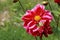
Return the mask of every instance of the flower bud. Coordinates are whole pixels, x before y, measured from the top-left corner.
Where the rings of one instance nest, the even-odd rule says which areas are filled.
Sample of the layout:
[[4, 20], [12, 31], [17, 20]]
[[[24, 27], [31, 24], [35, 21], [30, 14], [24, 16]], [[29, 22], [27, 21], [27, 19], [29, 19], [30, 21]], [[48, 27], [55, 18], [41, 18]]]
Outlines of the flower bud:
[[43, 1], [42, 4], [46, 6], [48, 3], [48, 1]]
[[58, 4], [60, 7], [60, 0], [54, 0], [54, 2]]
[[15, 3], [19, 1], [20, 0], [13, 0], [13, 3]]

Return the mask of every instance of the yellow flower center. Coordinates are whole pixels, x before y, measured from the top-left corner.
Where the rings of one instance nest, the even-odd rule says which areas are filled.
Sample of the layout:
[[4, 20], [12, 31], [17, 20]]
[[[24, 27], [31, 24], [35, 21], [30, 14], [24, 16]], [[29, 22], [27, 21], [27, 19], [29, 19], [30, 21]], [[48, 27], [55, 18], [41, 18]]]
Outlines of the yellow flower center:
[[44, 25], [45, 24], [41, 22], [40, 21], [37, 25], [38, 28], [41, 28], [39, 27]]
[[38, 21], [42, 18], [41, 17], [37, 15], [37, 16], [34, 17], [35, 22], [36, 21]]

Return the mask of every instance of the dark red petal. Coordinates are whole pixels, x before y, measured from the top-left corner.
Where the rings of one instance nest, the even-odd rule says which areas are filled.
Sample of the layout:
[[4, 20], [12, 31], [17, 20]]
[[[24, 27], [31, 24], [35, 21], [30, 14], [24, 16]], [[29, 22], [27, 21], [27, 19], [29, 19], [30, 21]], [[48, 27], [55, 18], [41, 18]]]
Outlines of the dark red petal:
[[41, 18], [47, 20], [52, 20], [52, 17], [48, 15], [45, 15]]
[[60, 4], [60, 0], [54, 0], [56, 3]]
[[40, 32], [38, 33], [43, 33], [44, 29], [44, 26], [41, 26], [38, 31]]
[[40, 39], [42, 39], [43, 33], [40, 33], [39, 37], [40, 35]]
[[25, 21], [24, 23], [24, 27], [26, 30], [27, 27], [27, 23], [28, 25], [29, 21]]
[[36, 23], [37, 22], [33, 21], [29, 24], [29, 28], [30, 27], [36, 24]]
[[24, 16], [22, 18], [23, 21], [33, 20], [34, 16], [32, 11], [28, 10]]
[[40, 15], [41, 16], [44, 12], [44, 8], [46, 8], [42, 5], [38, 4], [30, 11], [32, 11], [36, 14], [34, 15]]
[[43, 25], [46, 27], [50, 26], [50, 24], [49, 20], [46, 20], [45, 24]]
[[39, 32], [37, 31], [33, 32], [33, 30], [29, 30], [29, 32], [28, 33], [34, 36], [40, 35], [39, 34]]
[[28, 34], [29, 32], [29, 28], [27, 26], [26, 31]]
[[31, 15], [27, 15], [23, 17], [22, 20], [27, 21], [32, 20], [32, 16]]
[[46, 29], [48, 30], [48, 34], [52, 34], [53, 32], [52, 33], [52, 28], [50, 26]]
[[45, 37], [48, 37], [48, 31], [49, 30], [45, 29], [43, 34], [44, 34]]
[[[27, 30], [26, 31], [30, 34], [34, 36], [38, 35], [36, 30], [34, 33], [33, 30], [37, 29], [36, 25], [35, 24], [33, 21], [30, 21], [27, 25]], [[34, 24], [35, 26], [32, 28], [31, 28]]]
[[42, 17], [42, 19], [48, 20], [52, 20], [53, 17], [52, 16], [50, 11], [46, 10], [45, 11], [45, 12]]

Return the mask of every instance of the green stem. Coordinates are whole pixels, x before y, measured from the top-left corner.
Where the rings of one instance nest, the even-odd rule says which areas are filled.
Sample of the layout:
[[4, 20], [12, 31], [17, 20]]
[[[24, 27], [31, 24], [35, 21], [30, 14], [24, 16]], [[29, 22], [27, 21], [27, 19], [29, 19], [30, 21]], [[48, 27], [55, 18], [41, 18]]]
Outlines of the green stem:
[[[48, 0], [47, 0], [49, 4], [50, 9], [52, 12], [52, 8]], [[54, 16], [53, 12], [52, 15]]]
[[35, 35], [35, 40], [37, 40], [37, 37]]
[[57, 27], [58, 29], [59, 21], [59, 17], [58, 15], [57, 23]]
[[42, 38], [39, 39], [42, 40]]
[[42, 37], [40, 37], [40, 40], [42, 40]]
[[47, 0], [49, 4], [50, 9], [52, 12], [52, 8], [48, 0]]
[[57, 28], [58, 36], [58, 40], [59, 40], [59, 29], [58, 31], [59, 24], [59, 20], [60, 16], [59, 14], [57, 21]]
[[19, 3], [22, 8], [22, 9], [25, 14], [25, 10], [22, 4], [21, 5], [21, 1], [19, 0]]

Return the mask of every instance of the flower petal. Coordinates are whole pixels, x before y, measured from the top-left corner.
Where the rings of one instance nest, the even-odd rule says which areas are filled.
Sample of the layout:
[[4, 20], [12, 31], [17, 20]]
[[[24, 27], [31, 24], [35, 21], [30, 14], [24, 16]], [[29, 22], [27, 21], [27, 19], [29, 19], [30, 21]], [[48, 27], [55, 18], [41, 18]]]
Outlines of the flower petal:
[[32, 11], [36, 14], [34, 15], [42, 15], [44, 11], [42, 11], [46, 8], [44, 7], [46, 6], [38, 4], [30, 11]]
[[46, 10], [45, 9], [45, 13], [42, 17], [42, 19], [49, 20], [51, 21], [53, 17], [52, 16], [50, 11]]
[[24, 24], [24, 28], [27, 29], [27, 25], [29, 22], [30, 21], [25, 21]]
[[44, 29], [44, 26], [41, 26], [38, 31], [40, 32], [38, 33], [43, 33]]
[[30, 27], [28, 28], [30, 29], [34, 28], [36, 25], [35, 23], [34, 25], [33, 25]]
[[47, 19], [51, 20], [53, 18], [47, 15], [46, 15], [42, 17], [45, 19]]
[[46, 28], [44, 31], [44, 36], [47, 37], [48, 37], [48, 30]]
[[31, 21], [27, 24], [28, 28], [33, 21]]
[[40, 28], [37, 28], [32, 31], [35, 32]]
[[32, 11], [28, 10], [24, 16], [22, 18], [23, 22], [24, 21], [32, 20], [34, 15], [31, 15], [34, 13]]
[[38, 8], [41, 9], [45, 9], [45, 6], [43, 5], [38, 4], [31, 10], [34, 11], [38, 9]]

